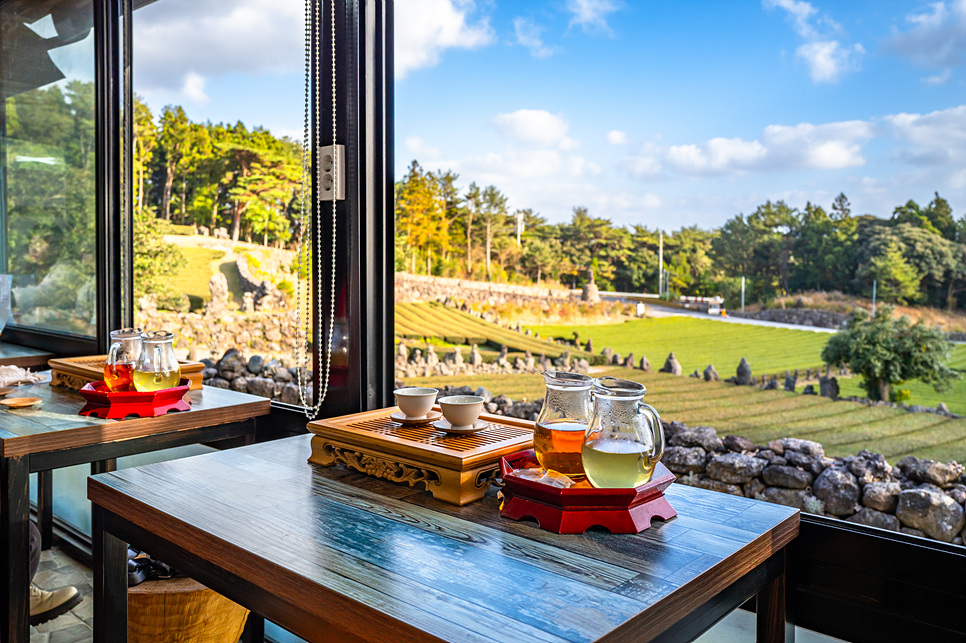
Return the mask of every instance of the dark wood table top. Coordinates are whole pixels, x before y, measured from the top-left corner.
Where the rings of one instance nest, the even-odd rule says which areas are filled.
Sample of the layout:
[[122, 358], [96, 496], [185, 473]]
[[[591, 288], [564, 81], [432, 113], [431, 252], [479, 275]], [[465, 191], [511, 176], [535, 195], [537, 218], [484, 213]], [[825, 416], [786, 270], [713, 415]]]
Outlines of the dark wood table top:
[[[461, 507], [435, 501], [429, 494], [334, 467], [309, 465], [310, 436], [299, 437], [103, 474], [89, 479], [89, 498], [99, 506], [277, 597], [307, 617], [280, 624], [309, 640], [532, 641], [646, 641], [677, 622], [783, 548], [798, 534], [799, 512], [791, 508], [674, 484], [665, 494], [680, 515], [635, 536], [593, 531], [582, 535], [559, 535], [499, 516], [495, 488], [480, 501]], [[326, 622], [324, 633], [311, 625]]]
[[84, 398], [77, 392], [64, 387], [53, 387], [46, 383], [18, 387], [6, 397], [37, 397], [42, 399], [41, 406], [15, 410], [0, 406], [0, 456], [9, 457], [96, 444], [238, 421], [269, 414], [271, 407], [270, 399], [207, 386], [200, 390], [191, 391], [185, 396], [191, 403], [191, 411], [174, 412], [155, 418], [133, 418], [122, 420], [106, 420], [78, 415], [85, 404]]
[[54, 354], [42, 350], [0, 341], [0, 365], [11, 365], [23, 368], [42, 366], [46, 368], [48, 360], [54, 358]]

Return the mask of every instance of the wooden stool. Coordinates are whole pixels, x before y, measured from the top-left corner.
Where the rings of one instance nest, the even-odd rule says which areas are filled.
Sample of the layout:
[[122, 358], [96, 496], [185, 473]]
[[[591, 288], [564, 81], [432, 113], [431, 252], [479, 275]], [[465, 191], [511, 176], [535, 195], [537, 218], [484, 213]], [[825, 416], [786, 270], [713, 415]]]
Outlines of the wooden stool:
[[238, 643], [250, 611], [188, 577], [174, 579], [147, 581], [129, 589], [128, 626], [128, 643]]

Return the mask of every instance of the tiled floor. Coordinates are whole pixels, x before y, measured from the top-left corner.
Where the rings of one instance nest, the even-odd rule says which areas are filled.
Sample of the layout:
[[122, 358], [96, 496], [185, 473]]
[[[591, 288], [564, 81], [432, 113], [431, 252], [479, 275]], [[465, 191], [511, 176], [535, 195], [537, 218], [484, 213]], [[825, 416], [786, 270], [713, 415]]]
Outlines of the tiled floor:
[[30, 643], [85, 643], [93, 640], [92, 621], [93, 616], [92, 603], [92, 571], [55, 548], [43, 552], [34, 581], [41, 589], [54, 590], [69, 585], [77, 587], [84, 599], [69, 612], [55, 619], [31, 628]]

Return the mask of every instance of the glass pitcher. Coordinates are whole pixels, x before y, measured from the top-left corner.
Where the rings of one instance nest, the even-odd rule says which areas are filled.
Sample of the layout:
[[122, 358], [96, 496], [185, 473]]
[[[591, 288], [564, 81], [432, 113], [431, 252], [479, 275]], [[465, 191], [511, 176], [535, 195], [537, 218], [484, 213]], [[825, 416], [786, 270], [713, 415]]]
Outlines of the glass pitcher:
[[107, 388], [111, 391], [127, 391], [132, 390], [132, 381], [135, 365], [140, 357], [142, 345], [141, 338], [142, 328], [124, 328], [110, 332], [111, 344], [104, 369], [104, 381]]
[[649, 481], [655, 466], [663, 454], [664, 446], [663, 428], [659, 414], [654, 408], [642, 401], [647, 389], [641, 383], [610, 377], [604, 377], [594, 381], [594, 406], [582, 447], [582, 461], [586, 476], [594, 487], [611, 488], [630, 488], [639, 486]]
[[142, 346], [141, 354], [135, 368], [133, 378], [135, 390], [142, 392], [155, 391], [174, 387], [178, 385], [181, 379], [180, 366], [174, 352], [173, 345], [173, 333], [165, 331], [148, 331], [141, 334]]
[[533, 440], [536, 457], [543, 468], [571, 476], [582, 477], [584, 471], [581, 462], [581, 449], [593, 406], [591, 391], [594, 379], [589, 376], [570, 372], [549, 370], [542, 373], [546, 383], [546, 394], [544, 402], [536, 421]]

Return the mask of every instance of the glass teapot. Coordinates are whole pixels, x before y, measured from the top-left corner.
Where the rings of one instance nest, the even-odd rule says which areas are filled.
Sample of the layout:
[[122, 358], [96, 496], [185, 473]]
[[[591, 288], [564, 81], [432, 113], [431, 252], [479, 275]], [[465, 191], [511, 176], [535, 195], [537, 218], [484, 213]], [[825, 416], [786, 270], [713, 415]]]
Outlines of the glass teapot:
[[647, 389], [641, 383], [610, 377], [604, 377], [594, 381], [594, 407], [582, 445], [582, 462], [586, 476], [594, 487], [611, 488], [633, 488], [648, 482], [664, 451], [664, 435], [660, 416], [656, 410], [642, 401]]
[[104, 381], [107, 388], [111, 391], [128, 391], [132, 389], [133, 371], [141, 353], [142, 343], [141, 338], [142, 328], [124, 328], [110, 332], [111, 344], [104, 369]]
[[174, 387], [178, 385], [181, 379], [180, 366], [174, 352], [173, 345], [173, 333], [161, 330], [144, 332], [141, 336], [142, 344], [142, 350], [134, 371], [133, 379], [135, 390], [142, 392], [155, 391]]
[[591, 391], [594, 380], [590, 376], [563, 371], [547, 370], [542, 373], [546, 384], [545, 400], [536, 420], [533, 440], [536, 457], [543, 468], [571, 476], [583, 477], [583, 467], [581, 463], [581, 449], [593, 406]]

